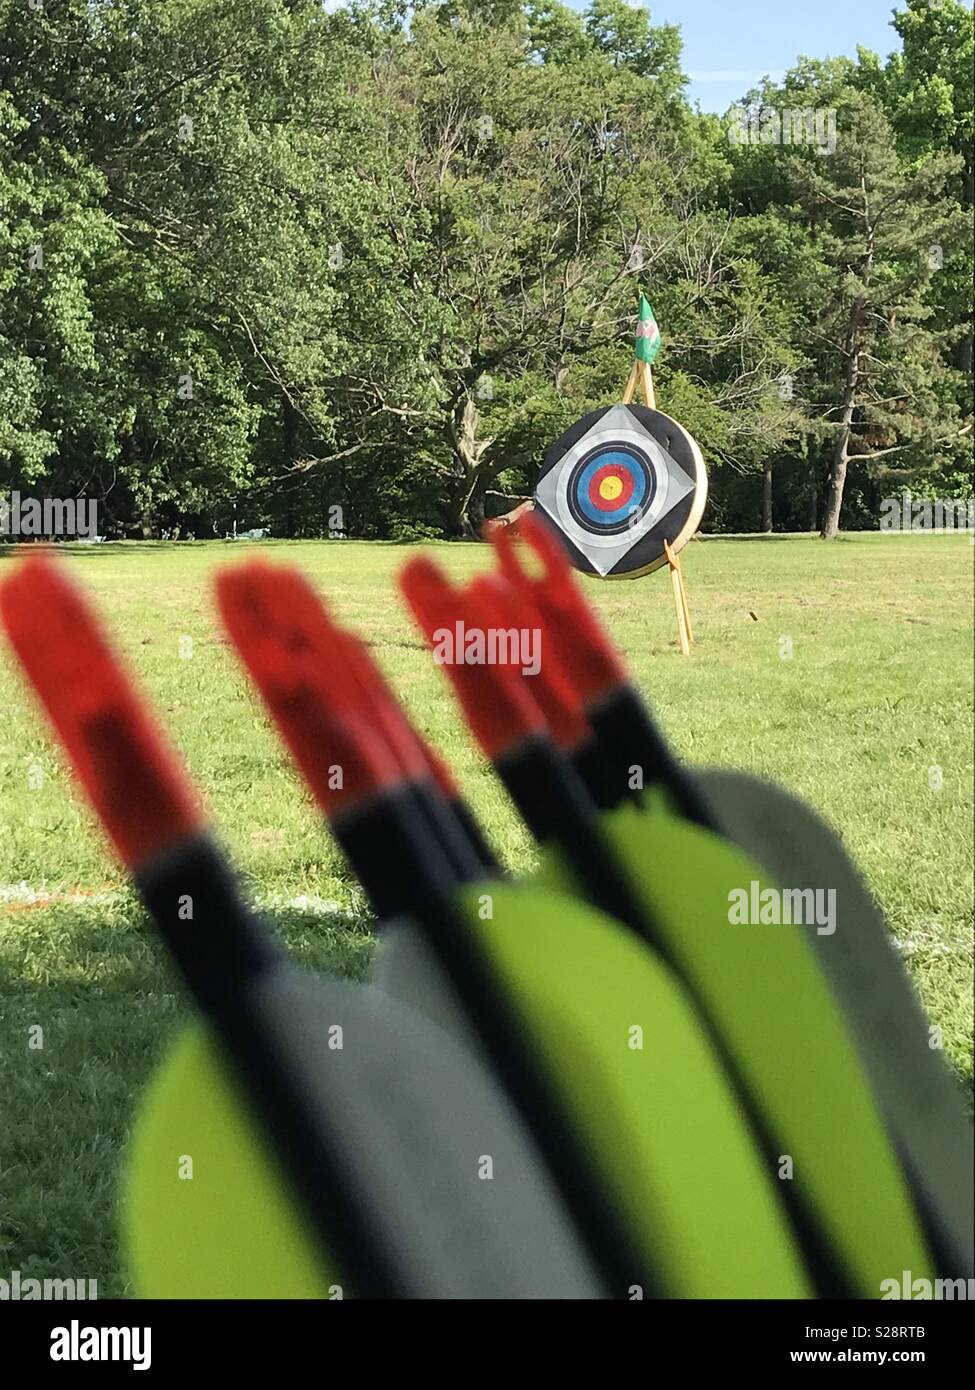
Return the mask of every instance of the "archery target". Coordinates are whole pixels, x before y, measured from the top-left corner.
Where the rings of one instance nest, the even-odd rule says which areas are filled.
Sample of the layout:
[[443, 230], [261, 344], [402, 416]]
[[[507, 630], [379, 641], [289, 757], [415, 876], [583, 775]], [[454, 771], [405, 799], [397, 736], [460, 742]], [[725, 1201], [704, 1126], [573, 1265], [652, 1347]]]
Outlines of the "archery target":
[[575, 567], [605, 578], [628, 578], [649, 572], [665, 562], [664, 540], [677, 552], [698, 527], [706, 496], [706, 475], [697, 442], [676, 422], [659, 412], [635, 405], [619, 405], [587, 415], [549, 448], [536, 490], [535, 506], [559, 531]]

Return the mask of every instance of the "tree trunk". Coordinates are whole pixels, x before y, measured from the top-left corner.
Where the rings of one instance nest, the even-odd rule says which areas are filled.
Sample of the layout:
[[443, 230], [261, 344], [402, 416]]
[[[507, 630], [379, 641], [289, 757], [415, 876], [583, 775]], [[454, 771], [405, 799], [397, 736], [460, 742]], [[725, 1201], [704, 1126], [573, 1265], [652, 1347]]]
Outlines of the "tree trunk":
[[[856, 405], [860, 370], [860, 344], [861, 324], [865, 301], [859, 296], [851, 305], [847, 341], [849, 353], [842, 402], [842, 411], [838, 426], [830, 469], [830, 485], [820, 534], [823, 539], [834, 539], [840, 530], [840, 518], [849, 457], [849, 442]], [[865, 200], [864, 211], [866, 251], [861, 271], [862, 284], [866, 287], [870, 284], [874, 254], [874, 227], [871, 223]]]
[[837, 431], [830, 468], [830, 485], [820, 534], [823, 539], [834, 539], [840, 530], [840, 518], [849, 457], [848, 449], [855, 406], [860, 367], [860, 355], [858, 342], [860, 302], [854, 305], [851, 323], [850, 342], [851, 346], [842, 401], [843, 408]]
[[773, 466], [770, 460], [765, 461], [763, 473], [762, 508], [762, 515], [761, 528], [763, 533], [771, 533], [773, 528]]
[[468, 502], [466, 522], [468, 533], [474, 537], [480, 537], [485, 519], [485, 483], [479, 476]]
[[[154, 505], [151, 501], [143, 501], [139, 507], [138, 527], [144, 540], [158, 539], [158, 518]], [[142, 464], [140, 472], [143, 478], [151, 477], [152, 460], [154, 449], [154, 444], [144, 420], [140, 432], [138, 454]]]
[[838, 533], [848, 462], [846, 447], [849, 437], [849, 429], [839, 439], [835, 448], [830, 470], [830, 484], [820, 536], [824, 539], [834, 539]]
[[[281, 446], [285, 470], [291, 468], [298, 458], [299, 442], [299, 415], [283, 390], [280, 396], [281, 418]], [[296, 529], [299, 523], [295, 513], [294, 492], [289, 487], [284, 516], [284, 525], [285, 535], [289, 538], [294, 538], [298, 533]]]
[[450, 422], [449, 432], [460, 473], [452, 493], [445, 500], [449, 524], [454, 535], [479, 536], [484, 519], [485, 492], [489, 479], [482, 467], [482, 458], [494, 440], [477, 438], [480, 415], [472, 397], [466, 394], [458, 403]]
[[818, 454], [818, 447], [812, 437], [807, 435], [804, 442], [804, 452], [807, 470], [808, 486], [806, 501], [804, 526], [807, 531], [814, 532], [818, 531], [819, 494], [821, 483], [821, 466]]
[[444, 507], [446, 518], [448, 534], [454, 537], [461, 537], [465, 534], [466, 491], [460, 482], [456, 491], [447, 494], [444, 498]]
[[282, 417], [282, 443], [285, 466], [288, 470], [297, 462], [300, 444], [299, 434], [300, 420], [298, 413], [287, 395], [283, 391], [280, 398]]

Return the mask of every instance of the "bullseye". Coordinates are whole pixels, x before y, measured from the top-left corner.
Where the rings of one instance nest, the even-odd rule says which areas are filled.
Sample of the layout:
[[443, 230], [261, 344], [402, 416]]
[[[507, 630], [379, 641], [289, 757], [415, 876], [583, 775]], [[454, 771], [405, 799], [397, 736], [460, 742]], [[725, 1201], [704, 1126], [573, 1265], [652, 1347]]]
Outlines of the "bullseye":
[[614, 511], [628, 502], [634, 490], [633, 476], [628, 472], [624, 472], [615, 464], [609, 464], [598, 468], [590, 478], [588, 490], [590, 502], [597, 508], [606, 511]]

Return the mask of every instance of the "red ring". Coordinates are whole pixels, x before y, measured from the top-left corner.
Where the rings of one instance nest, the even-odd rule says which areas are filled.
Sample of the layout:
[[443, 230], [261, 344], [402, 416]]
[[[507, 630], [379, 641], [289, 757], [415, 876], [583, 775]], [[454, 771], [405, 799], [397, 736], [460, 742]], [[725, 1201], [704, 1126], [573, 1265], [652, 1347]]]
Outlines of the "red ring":
[[[594, 507], [607, 512], [615, 511], [627, 504], [634, 491], [634, 481], [630, 472], [617, 464], [607, 464], [598, 469], [593, 475], [589, 484], [589, 499]], [[622, 490], [618, 497], [611, 499], [602, 498], [599, 493], [599, 486], [608, 477], [618, 478], [622, 484]]]

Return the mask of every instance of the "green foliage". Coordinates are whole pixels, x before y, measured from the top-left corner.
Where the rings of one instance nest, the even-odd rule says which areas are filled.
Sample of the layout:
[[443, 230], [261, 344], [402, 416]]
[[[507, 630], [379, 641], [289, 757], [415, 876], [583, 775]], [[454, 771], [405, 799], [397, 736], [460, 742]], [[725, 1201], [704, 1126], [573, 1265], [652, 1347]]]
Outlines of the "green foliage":
[[[847, 524], [873, 526], [879, 494], [897, 484], [925, 479], [948, 496], [971, 456], [971, 212], [962, 205], [969, 178], [957, 137], [972, 96], [957, 96], [958, 120], [919, 116], [919, 91], [932, 92], [931, 70], [949, 71], [955, 61], [940, 63], [938, 41], [971, 47], [971, 13], [949, 0], [942, 11], [912, 0], [911, 11], [895, 15], [895, 27], [906, 37], [904, 54], [894, 54], [886, 65], [863, 49], [851, 60], [801, 61], [780, 84], [768, 83], [746, 98], [752, 110], [832, 112], [836, 147], [830, 154], [808, 146], [786, 151], [773, 141], [743, 144], [736, 152], [730, 187], [751, 215], [739, 220], [739, 235], [751, 242], [765, 274], [774, 276], [796, 354], [796, 400], [801, 415], [798, 445], [773, 461], [790, 466], [796, 452], [808, 459], [805, 496], [814, 516], [828, 480], [837, 520], [848, 480]], [[823, 533], [830, 533], [829, 507]]]
[[[963, 467], [971, 370], [971, 241], [958, 216], [972, 207], [971, 13], [957, 0], [936, 7], [914, 0], [893, 19], [903, 52], [797, 63], [782, 83], [745, 96], [753, 105], [836, 108], [842, 124], [836, 153], [827, 159], [771, 143], [735, 144], [720, 120], [692, 111], [684, 95], [679, 29], [622, 0], [595, 0], [581, 13], [556, 0], [452, 0], [409, 7], [397, 0], [358, 0], [332, 14], [297, 0], [56, 0], [42, 9], [0, 1], [0, 487], [98, 496], [110, 535], [222, 534], [235, 523], [295, 536], [321, 534], [330, 507], [341, 506], [349, 533], [371, 538], [470, 533], [507, 499], [530, 494], [545, 445], [583, 411], [618, 398], [629, 365], [638, 289], [650, 291], [665, 344], [654, 369], [660, 403], [698, 435], [712, 472], [712, 523], [747, 530], [760, 522], [751, 479], [775, 466], [781, 526], [799, 526], [826, 473], [843, 395], [842, 319], [855, 299], [862, 231], [830, 201], [855, 182], [857, 150], [875, 187], [898, 195], [900, 240], [885, 249], [868, 297], [878, 387], [855, 402], [852, 437], [895, 439], [900, 473], [945, 479]], [[923, 249], [937, 242], [944, 254], [936, 273], [917, 273]], [[855, 466], [854, 492], [880, 473]], [[869, 111], [869, 130], [857, 135], [853, 113]], [[796, 383], [791, 399], [778, 389], [784, 374]]]

